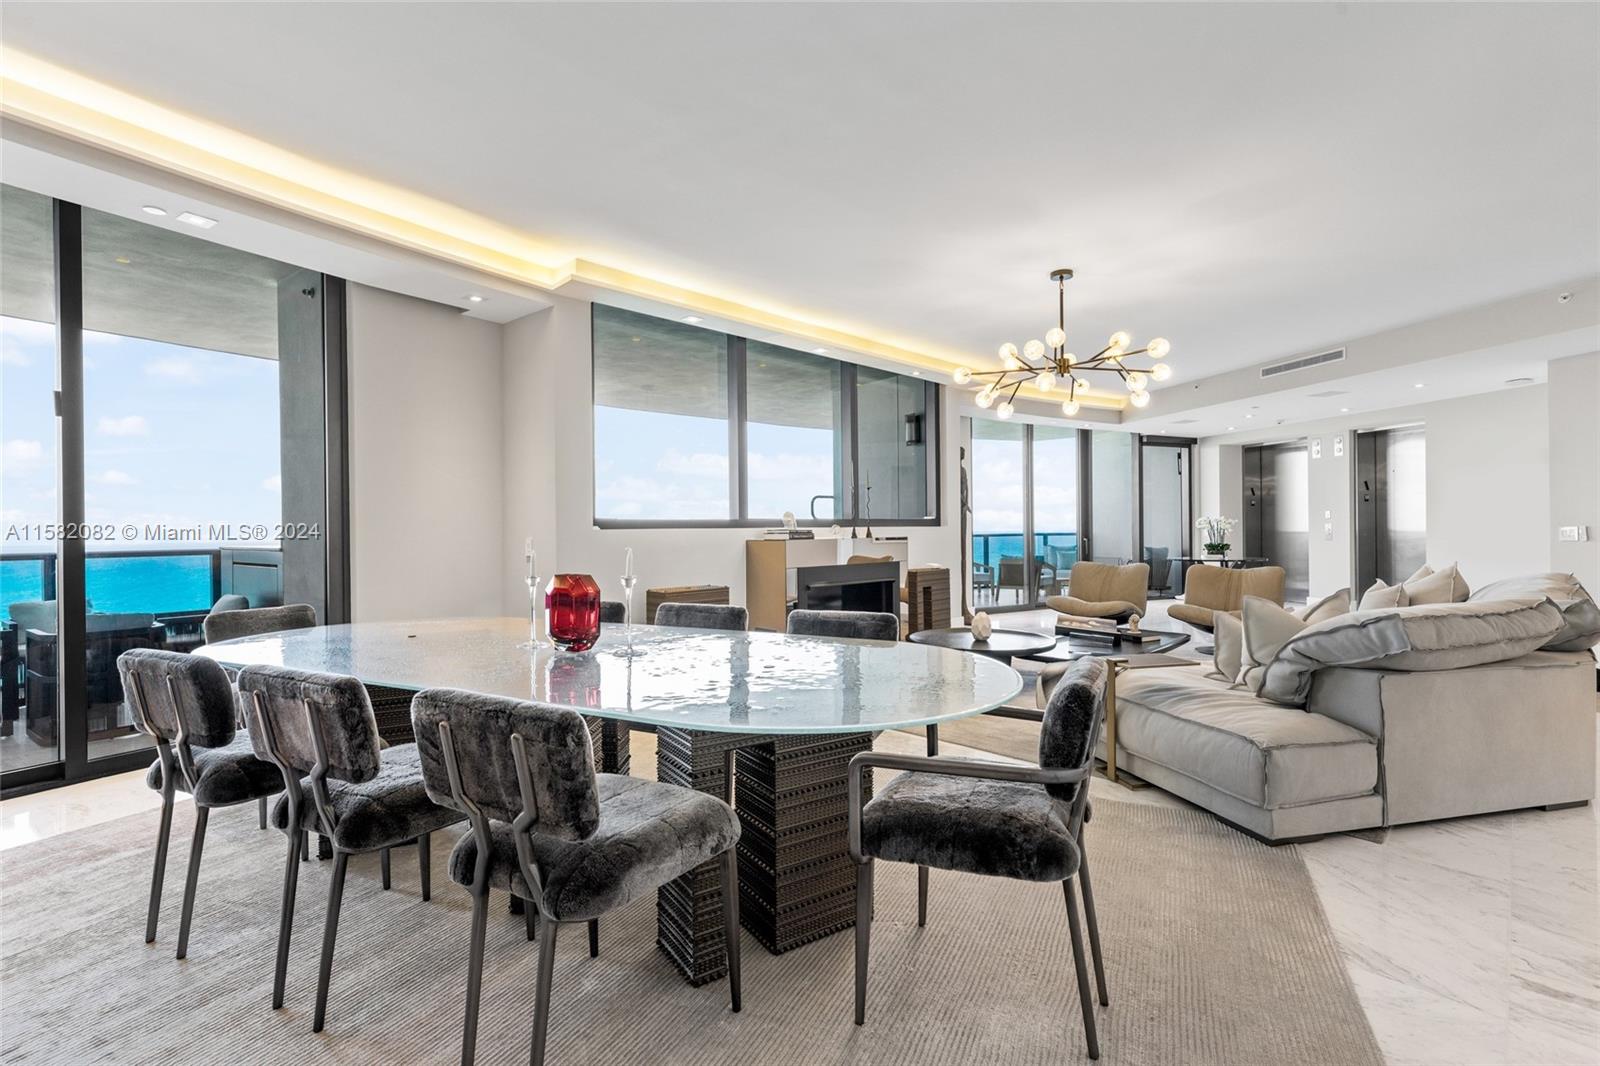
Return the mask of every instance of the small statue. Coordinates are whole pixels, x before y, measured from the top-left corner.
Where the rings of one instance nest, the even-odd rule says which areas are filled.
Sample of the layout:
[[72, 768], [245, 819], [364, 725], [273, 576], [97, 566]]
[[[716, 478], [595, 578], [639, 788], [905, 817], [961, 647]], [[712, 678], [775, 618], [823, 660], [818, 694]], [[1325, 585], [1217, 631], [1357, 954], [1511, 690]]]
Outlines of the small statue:
[[976, 641], [987, 641], [992, 634], [993, 629], [991, 619], [988, 613], [979, 611], [974, 615], [971, 624], [971, 633]]
[[1130, 634], [1139, 634], [1140, 614], [1134, 613], [1129, 619], [1127, 623], [1127, 629]]

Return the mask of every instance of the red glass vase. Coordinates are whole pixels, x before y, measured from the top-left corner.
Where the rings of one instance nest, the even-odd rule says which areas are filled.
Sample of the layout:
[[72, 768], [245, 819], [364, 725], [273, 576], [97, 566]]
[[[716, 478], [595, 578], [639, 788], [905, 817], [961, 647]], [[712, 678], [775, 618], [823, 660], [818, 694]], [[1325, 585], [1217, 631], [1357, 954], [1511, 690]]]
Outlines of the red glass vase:
[[584, 574], [557, 574], [551, 580], [546, 592], [546, 602], [549, 636], [558, 648], [571, 652], [583, 652], [594, 646], [599, 637], [601, 591], [593, 578]]

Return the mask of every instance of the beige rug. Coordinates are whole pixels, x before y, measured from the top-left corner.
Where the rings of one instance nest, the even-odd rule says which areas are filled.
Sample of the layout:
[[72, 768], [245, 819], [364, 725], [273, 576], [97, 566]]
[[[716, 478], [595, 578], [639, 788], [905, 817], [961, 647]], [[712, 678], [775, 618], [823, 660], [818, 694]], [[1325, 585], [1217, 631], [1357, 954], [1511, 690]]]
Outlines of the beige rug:
[[[192, 810], [179, 807], [159, 942], [146, 947], [142, 934], [156, 813], [137, 815], [0, 854], [0, 1060], [9, 1063], [449, 1063], [458, 1061], [469, 909], [467, 895], [442, 875], [448, 841], [435, 842], [435, 899], [420, 901], [413, 852], [396, 853], [393, 892], [379, 890], [376, 855], [351, 862], [326, 1033], [309, 1032], [328, 862], [303, 869], [287, 1007], [270, 1009], [270, 985], [281, 871], [281, 836], [256, 830], [254, 808], [217, 812], [211, 821], [189, 960], [172, 959]], [[590, 961], [582, 927], [568, 928], [558, 949], [549, 1062], [572, 1064], [1053, 1064], [1085, 1060], [1061, 889], [934, 872], [928, 929], [915, 928], [914, 869], [881, 864], [866, 1027], [851, 1025], [852, 936], [844, 933], [779, 957], [745, 937], [745, 1012], [728, 1013], [725, 981], [690, 989], [654, 945], [654, 901], [641, 902], [602, 922], [602, 957]], [[1099, 1012], [1103, 1063], [1163, 1064], [1380, 1063], [1379, 1053], [1297, 852], [1266, 848], [1198, 813], [1103, 801], [1090, 828], [1112, 1004]], [[489, 930], [479, 1062], [526, 1061], [535, 952], [498, 895]]]

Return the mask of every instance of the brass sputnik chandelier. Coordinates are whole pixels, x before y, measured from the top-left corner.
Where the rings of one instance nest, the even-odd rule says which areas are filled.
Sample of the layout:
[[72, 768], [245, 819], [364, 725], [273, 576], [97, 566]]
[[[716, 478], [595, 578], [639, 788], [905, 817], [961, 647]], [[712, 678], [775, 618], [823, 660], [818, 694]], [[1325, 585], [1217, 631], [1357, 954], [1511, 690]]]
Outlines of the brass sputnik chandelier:
[[[1064, 416], [1077, 416], [1081, 407], [1079, 396], [1092, 388], [1085, 373], [1093, 371], [1118, 375], [1129, 392], [1129, 400], [1137, 409], [1147, 407], [1151, 399], [1146, 387], [1148, 380], [1165, 381], [1172, 376], [1171, 366], [1163, 361], [1171, 349], [1166, 338], [1153, 338], [1142, 348], [1130, 350], [1131, 337], [1122, 330], [1111, 335], [1106, 346], [1093, 356], [1083, 358], [1067, 351], [1064, 324], [1064, 282], [1073, 277], [1073, 270], [1061, 267], [1049, 275], [1058, 282], [1058, 324], [1045, 334], [1045, 340], [1028, 340], [1019, 353], [1017, 346], [1008, 342], [1000, 347], [1001, 370], [977, 371], [958, 366], [952, 379], [963, 386], [975, 379], [991, 378], [974, 398], [979, 407], [987, 409], [1009, 390], [996, 409], [999, 417], [1008, 420], [1014, 413], [1014, 401], [1022, 385], [1033, 383], [1040, 391], [1051, 392], [1064, 383], [1068, 394], [1061, 407]], [[1147, 356], [1153, 364], [1143, 368], [1127, 365], [1128, 358]]]

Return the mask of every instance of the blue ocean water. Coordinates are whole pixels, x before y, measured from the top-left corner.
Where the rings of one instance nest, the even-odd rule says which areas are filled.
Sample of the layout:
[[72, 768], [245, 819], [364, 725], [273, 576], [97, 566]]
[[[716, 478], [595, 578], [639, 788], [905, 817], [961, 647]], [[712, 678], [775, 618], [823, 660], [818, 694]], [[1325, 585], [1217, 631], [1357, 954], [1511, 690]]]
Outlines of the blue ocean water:
[[[1024, 538], [1022, 533], [975, 533], [972, 537], [972, 559], [979, 563], [996, 564], [1002, 558], [1022, 557]], [[1077, 536], [1075, 532], [1035, 533], [1035, 556], [1050, 557], [1047, 549], [1060, 549], [1076, 558]]]
[[[211, 556], [207, 554], [120, 557], [90, 555], [86, 562], [87, 594], [94, 611], [102, 613], [156, 613], [207, 610], [212, 604]], [[7, 558], [0, 561], [0, 604], [8, 609], [11, 603], [54, 598], [54, 588], [46, 589], [46, 564], [44, 560]]]

